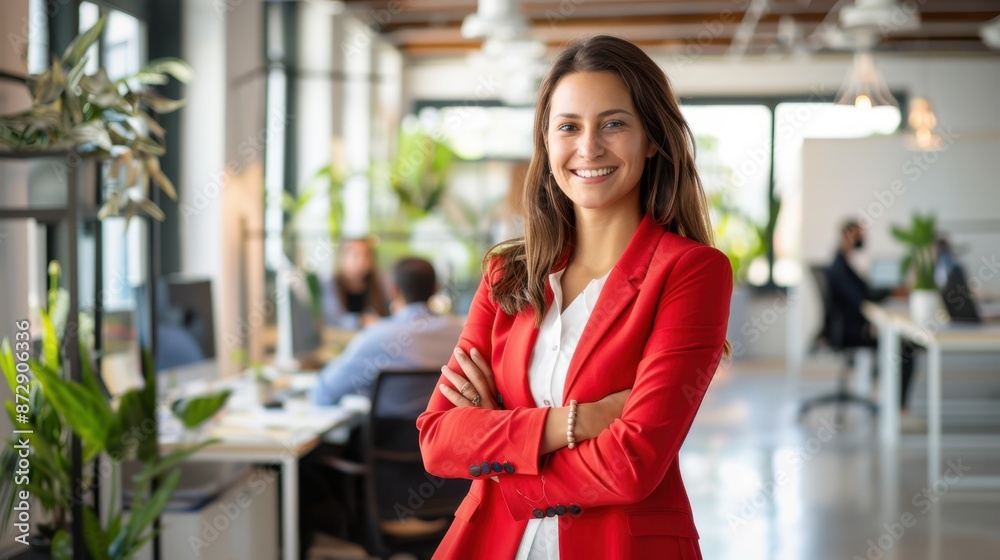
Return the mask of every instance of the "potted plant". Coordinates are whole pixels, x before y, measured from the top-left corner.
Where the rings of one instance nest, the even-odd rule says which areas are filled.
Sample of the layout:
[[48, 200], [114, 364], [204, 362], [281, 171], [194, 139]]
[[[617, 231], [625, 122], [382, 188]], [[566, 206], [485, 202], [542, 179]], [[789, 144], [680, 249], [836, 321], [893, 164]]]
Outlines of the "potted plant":
[[33, 100], [32, 108], [18, 113], [0, 116], [0, 147], [18, 151], [42, 151], [58, 149], [73, 149], [84, 156], [110, 159], [104, 203], [98, 214], [101, 218], [112, 215], [132, 216], [141, 211], [161, 221], [164, 213], [148, 198], [145, 178], [149, 178], [169, 197], [176, 199], [175, 187], [161, 169], [159, 159], [166, 152], [161, 143], [166, 132], [143, 107], [161, 114], [171, 112], [181, 107], [186, 101], [166, 99], [149, 86], [166, 84], [170, 76], [185, 84], [194, 76], [191, 67], [179, 58], [163, 58], [152, 61], [136, 74], [112, 81], [103, 67], [92, 74], [85, 74], [88, 50], [99, 37], [108, 16], [103, 16], [95, 25], [74, 39], [60, 58], [56, 59], [45, 72], [26, 78]]
[[925, 215], [915, 212], [909, 229], [894, 224], [891, 231], [894, 237], [906, 246], [907, 253], [901, 264], [901, 273], [906, 276], [912, 270], [914, 277], [914, 285], [909, 297], [910, 316], [916, 323], [924, 325], [934, 320], [942, 306], [941, 296], [934, 280], [935, 263], [933, 250], [936, 230], [936, 218], [930, 213]]
[[[47, 552], [56, 532], [67, 527], [70, 507], [71, 466], [69, 460], [69, 431], [37, 383], [28, 385], [28, 407], [23, 422], [18, 421], [16, 405], [22, 402], [17, 396], [7, 407], [11, 423], [19, 430], [24, 423], [32, 428], [30, 462], [37, 475], [30, 477], [26, 488], [37, 501], [45, 515], [37, 526], [39, 531], [28, 539], [33, 549]], [[48, 268], [50, 282], [47, 298], [46, 322], [52, 326], [52, 340], [60, 340], [65, 330], [69, 304], [69, 293], [57, 285], [61, 269], [54, 260]], [[13, 440], [0, 451], [0, 474], [5, 480], [15, 482], [0, 486], [0, 520], [3, 524], [3, 530], [11, 526], [16, 496], [17, 481], [13, 476], [17, 455], [12, 447], [18, 442]], [[23, 394], [23, 389], [15, 388], [30, 378], [27, 370], [16, 368], [15, 353], [20, 359], [31, 346], [29, 341], [20, 341], [12, 345], [5, 339], [0, 347], [0, 368], [13, 395]], [[50, 347], [39, 358], [42, 364], [58, 363], [58, 347], [54, 350]], [[85, 330], [89, 322], [81, 321], [81, 340], [87, 338]]]
[[[46, 523], [39, 525], [38, 548], [50, 548], [53, 559], [72, 558], [69, 526], [71, 466], [69, 455], [69, 435], [74, 432], [82, 443], [85, 464], [104, 456], [111, 460], [111, 479], [101, 484], [111, 484], [112, 492], [105, 524], [101, 523], [92, 505], [86, 503], [83, 508], [86, 547], [90, 556], [96, 559], [121, 560], [132, 557], [153, 535], [150, 526], [166, 504], [176, 487], [180, 474], [176, 464], [214, 440], [184, 448], [164, 457], [159, 457], [156, 434], [149, 431], [156, 414], [155, 375], [153, 360], [147, 352], [143, 357], [144, 387], [127, 391], [112, 402], [97, 380], [91, 365], [87, 346], [81, 342], [80, 355], [82, 383], [63, 379], [60, 356], [61, 338], [52, 317], [63, 314], [60, 304], [62, 290], [58, 288], [58, 266], [51, 266], [50, 309], [40, 311], [43, 337], [40, 357], [27, 362], [34, 379], [18, 378], [14, 349], [6, 339], [0, 348], [0, 368], [13, 392], [27, 380], [30, 397], [29, 412], [21, 417], [9, 402], [6, 410], [12, 423], [20, 429], [29, 430], [31, 476], [28, 482], [16, 478], [14, 467], [18, 459], [17, 441], [10, 441], [0, 452], [0, 475], [4, 480], [0, 494], [0, 513], [6, 530], [14, 512], [16, 490], [28, 490], [47, 515]], [[186, 425], [196, 426], [211, 417], [225, 402], [229, 392], [197, 399], [183, 407], [179, 414]], [[127, 514], [117, 500], [121, 462], [138, 459], [144, 468], [133, 479], [135, 498]], [[85, 468], [84, 496], [94, 488], [93, 469]], [[150, 494], [152, 480], [165, 474], [156, 491]]]

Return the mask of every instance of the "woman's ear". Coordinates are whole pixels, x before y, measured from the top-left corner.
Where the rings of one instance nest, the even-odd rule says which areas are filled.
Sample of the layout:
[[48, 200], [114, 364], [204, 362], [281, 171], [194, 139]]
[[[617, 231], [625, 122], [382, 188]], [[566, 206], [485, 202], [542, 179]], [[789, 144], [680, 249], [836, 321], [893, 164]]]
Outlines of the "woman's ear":
[[657, 151], [657, 146], [652, 141], [648, 141], [649, 145], [647, 150], [646, 157], [648, 159], [652, 157]]

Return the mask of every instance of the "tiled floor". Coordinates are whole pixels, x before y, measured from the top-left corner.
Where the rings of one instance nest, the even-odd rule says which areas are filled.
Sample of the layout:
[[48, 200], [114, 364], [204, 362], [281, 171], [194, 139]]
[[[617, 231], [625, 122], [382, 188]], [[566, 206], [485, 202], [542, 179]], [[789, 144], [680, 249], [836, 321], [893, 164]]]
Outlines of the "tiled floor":
[[[799, 395], [789, 387], [780, 364], [760, 367], [741, 363], [717, 375], [681, 453], [682, 468], [702, 539], [705, 560], [1000, 560], [1000, 491], [971, 491], [954, 487], [926, 488], [926, 448], [920, 436], [908, 437], [895, 453], [879, 449], [875, 421], [857, 408], [840, 428], [832, 424], [832, 407], [818, 409], [800, 424], [795, 419]], [[975, 452], [945, 448], [945, 455], [967, 474], [1000, 474], [1000, 449]], [[807, 396], [832, 389], [832, 379], [800, 382], [798, 391]]]

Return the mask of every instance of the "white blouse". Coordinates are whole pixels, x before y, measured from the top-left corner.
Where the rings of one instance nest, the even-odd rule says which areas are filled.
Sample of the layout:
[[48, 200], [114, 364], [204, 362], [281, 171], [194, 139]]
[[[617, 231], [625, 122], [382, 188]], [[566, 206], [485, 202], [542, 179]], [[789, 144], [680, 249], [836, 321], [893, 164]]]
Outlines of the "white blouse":
[[[549, 274], [549, 282], [555, 298], [540, 327], [528, 371], [531, 392], [537, 407], [561, 407], [564, 387], [569, 365], [581, 336], [608, 276], [592, 280], [580, 295], [573, 300], [563, 313], [562, 305], [561, 278], [564, 270]], [[559, 560], [558, 533], [558, 517], [529, 520], [514, 560]]]

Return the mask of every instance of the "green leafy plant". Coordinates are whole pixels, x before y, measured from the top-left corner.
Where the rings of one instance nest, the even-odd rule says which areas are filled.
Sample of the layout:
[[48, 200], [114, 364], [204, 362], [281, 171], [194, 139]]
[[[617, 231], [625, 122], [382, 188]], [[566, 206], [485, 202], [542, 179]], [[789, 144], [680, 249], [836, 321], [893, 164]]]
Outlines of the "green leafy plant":
[[742, 209], [727, 202], [722, 191], [714, 191], [707, 196], [713, 216], [716, 240], [719, 249], [723, 251], [729, 258], [735, 281], [746, 282], [750, 263], [767, 253], [768, 232], [773, 230], [780, 207], [780, 200], [776, 197], [771, 198], [770, 219], [766, 225], [759, 224]]
[[[46, 521], [37, 525], [42, 539], [51, 540], [57, 531], [66, 526], [70, 509], [71, 464], [69, 458], [70, 429], [59, 415], [39, 383], [32, 381], [28, 384], [29, 405], [27, 414], [19, 420], [14, 402], [4, 403], [12, 425], [29, 431], [31, 475], [23, 488], [31, 493], [48, 517]], [[42, 324], [43, 350], [35, 363], [28, 362], [29, 370], [34, 366], [60, 370], [59, 341], [65, 331], [68, 316], [69, 293], [58, 285], [61, 269], [55, 260], [48, 266], [49, 284], [46, 309], [41, 310]], [[13, 483], [18, 454], [14, 447], [19, 441], [13, 438], [0, 452], [0, 478], [13, 482], [0, 488], [0, 519], [3, 523], [2, 531], [9, 527], [15, 502], [17, 485]], [[19, 384], [15, 348], [5, 339], [0, 345], [0, 366], [12, 394], [17, 394]], [[16, 356], [23, 362], [31, 345], [21, 341], [17, 346]], [[85, 334], [81, 323], [81, 338]]]
[[[338, 239], [344, 218], [343, 189], [345, 181], [345, 174], [338, 165], [331, 163], [318, 170], [306, 185], [299, 189], [298, 197], [287, 191], [283, 191], [282, 209], [289, 216], [282, 232], [282, 240], [289, 262], [298, 263], [297, 252], [297, 232], [306, 209], [317, 200], [316, 196], [322, 189], [326, 189], [328, 202], [327, 221], [328, 232], [331, 239]], [[310, 312], [314, 320], [318, 321], [322, 319], [322, 288], [316, 272], [311, 270], [303, 270], [310, 296]]]
[[904, 244], [908, 251], [901, 264], [901, 273], [905, 276], [912, 270], [915, 278], [914, 289], [919, 290], [932, 290], [937, 288], [934, 279], [934, 271], [935, 263], [933, 250], [936, 232], [936, 217], [931, 213], [924, 215], [916, 211], [912, 217], [912, 222], [908, 229], [898, 225], [893, 225], [891, 230], [894, 238]]
[[[13, 440], [0, 453], [4, 483], [0, 498], [4, 520], [10, 520], [14, 503], [11, 495], [18, 486], [31, 492], [52, 520], [42, 529], [42, 535], [51, 538], [52, 559], [72, 559], [72, 548], [67, 527], [72, 473], [68, 449], [70, 431], [81, 440], [85, 465], [106, 454], [112, 464], [111, 495], [107, 525], [101, 525], [91, 504], [83, 504], [85, 545], [90, 556], [97, 560], [121, 560], [132, 557], [154, 535], [150, 525], [160, 514], [176, 487], [180, 474], [177, 465], [187, 457], [218, 440], [207, 440], [160, 458], [155, 430], [156, 401], [154, 361], [148, 351], [143, 354], [144, 387], [123, 393], [114, 404], [96, 378], [86, 344], [80, 346], [81, 381], [64, 380], [60, 355], [61, 341], [48, 311], [41, 309], [42, 345], [40, 357], [27, 362], [34, 379], [30, 379], [31, 409], [25, 428], [34, 431], [29, 437], [32, 475], [27, 485], [16, 485], [11, 467], [17, 459]], [[143, 467], [133, 478], [134, 498], [127, 515], [116, 495], [121, 462], [138, 460]], [[0, 350], [0, 368], [12, 389], [17, 382], [14, 355], [9, 343], [4, 341]], [[223, 404], [226, 396], [216, 395], [209, 406], [199, 405], [188, 420], [194, 425], [205, 420]], [[91, 469], [84, 468], [85, 478], [81, 482], [86, 496], [92, 489]], [[49, 301], [58, 301], [57, 278], [51, 282]], [[162, 480], [155, 492], [151, 492], [152, 481], [162, 475]], [[7, 410], [12, 422], [16, 421], [14, 407], [8, 403]], [[50, 267], [50, 272], [58, 274], [58, 267]]]
[[[42, 538], [51, 539], [58, 530], [65, 527], [69, 510], [71, 470], [69, 459], [69, 432], [37, 383], [31, 383], [29, 387], [29, 408], [25, 422], [18, 422], [14, 402], [6, 402], [6, 410], [13, 426], [33, 432], [28, 438], [30, 443], [29, 460], [33, 471], [28, 480], [21, 488], [30, 492], [47, 516], [46, 522], [37, 525]], [[0, 504], [3, 529], [11, 527], [18, 487], [14, 482], [18, 454], [14, 447], [20, 443], [12, 438], [0, 453], [0, 474], [5, 482], [0, 489]], [[15, 354], [8, 341], [4, 340], [0, 349], [0, 365], [12, 393], [16, 394], [16, 382]]]
[[399, 199], [402, 206], [411, 218], [421, 217], [431, 212], [440, 202], [446, 191], [448, 174], [453, 163], [457, 156], [447, 145], [438, 141], [418, 128], [400, 133], [397, 154], [390, 164], [389, 175], [389, 186]]
[[50, 68], [41, 74], [29, 76], [27, 82], [33, 98], [33, 105], [28, 110], [0, 117], [0, 147], [29, 151], [36, 150], [75, 149], [82, 155], [110, 159], [107, 196], [98, 216], [123, 215], [129, 218], [141, 211], [161, 221], [164, 213], [147, 197], [144, 178], [148, 177], [169, 197], [176, 199], [175, 186], [161, 170], [159, 159], [165, 152], [162, 142], [166, 132], [144, 108], [163, 114], [178, 110], [186, 101], [167, 99], [150, 87], [167, 83], [171, 77], [185, 84], [194, 76], [191, 67], [179, 58], [163, 58], [152, 61], [136, 74], [112, 81], [103, 67], [91, 74], [85, 74], [88, 59], [87, 52], [100, 36], [106, 21], [105, 15], [92, 27], [74, 39], [60, 58], [54, 59]]

